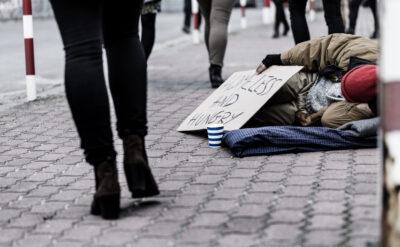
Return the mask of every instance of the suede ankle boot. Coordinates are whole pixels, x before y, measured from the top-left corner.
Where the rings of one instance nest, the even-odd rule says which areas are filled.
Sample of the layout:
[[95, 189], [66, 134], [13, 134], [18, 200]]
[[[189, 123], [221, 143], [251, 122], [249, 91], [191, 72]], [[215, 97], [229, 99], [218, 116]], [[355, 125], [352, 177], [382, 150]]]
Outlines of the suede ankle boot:
[[224, 82], [221, 75], [222, 71], [222, 67], [218, 65], [212, 64], [211, 64], [209, 68], [209, 75], [212, 88], [217, 88]]
[[131, 135], [123, 138], [124, 158], [124, 169], [129, 189], [132, 194], [132, 198], [138, 198], [154, 196], [160, 193], [156, 182], [152, 174], [148, 161], [145, 149], [144, 137], [137, 135]]
[[91, 209], [91, 213], [95, 215], [101, 215], [105, 219], [116, 219], [119, 217], [120, 205], [120, 187], [118, 181], [118, 175], [116, 166], [116, 162], [114, 158], [110, 158], [95, 166], [95, 170], [96, 190], [92, 204]]
[[[92, 215], [101, 215], [101, 211], [100, 206], [94, 194], [93, 199], [91, 206], [91, 211], [90, 211]], [[96, 191], [98, 190], [99, 184], [98, 178], [96, 172], [96, 167], [94, 167], [95, 186]]]

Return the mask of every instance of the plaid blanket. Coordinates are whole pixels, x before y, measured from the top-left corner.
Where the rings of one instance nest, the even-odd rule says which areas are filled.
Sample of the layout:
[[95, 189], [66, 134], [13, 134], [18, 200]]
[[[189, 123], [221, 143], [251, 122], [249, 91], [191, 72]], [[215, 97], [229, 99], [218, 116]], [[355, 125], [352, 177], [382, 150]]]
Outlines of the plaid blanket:
[[287, 153], [309, 152], [348, 149], [365, 148], [377, 147], [377, 130], [379, 122], [378, 118], [364, 120], [355, 121], [342, 126], [336, 129], [321, 127], [276, 126], [256, 128], [241, 129], [229, 132], [224, 135], [223, 140], [224, 144], [230, 148], [233, 154], [237, 157], [241, 157], [261, 155], [269, 155]]

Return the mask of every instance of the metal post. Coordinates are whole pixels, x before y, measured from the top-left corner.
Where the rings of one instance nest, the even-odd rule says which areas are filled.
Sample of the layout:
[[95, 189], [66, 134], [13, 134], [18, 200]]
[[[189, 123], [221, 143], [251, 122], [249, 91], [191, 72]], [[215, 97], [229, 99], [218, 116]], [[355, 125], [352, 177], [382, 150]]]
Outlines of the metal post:
[[240, 0], [241, 16], [241, 27], [242, 29], [246, 29], [247, 27], [246, 10], [247, 0]]
[[199, 25], [199, 20], [201, 17], [199, 13], [199, 5], [197, 1], [198, 0], [192, 0], [192, 6], [193, 24], [193, 43], [195, 44], [199, 44], [200, 42]]
[[24, 38], [25, 52], [26, 74], [26, 79], [27, 101], [31, 101], [36, 99], [36, 89], [35, 72], [34, 53], [33, 30], [32, 7], [31, 0], [23, 0], [23, 22]]
[[400, 1], [396, 0], [384, 0], [383, 2], [383, 16], [381, 28], [382, 32], [381, 47], [382, 45], [380, 76], [381, 81], [379, 90], [380, 92], [380, 107], [382, 119], [381, 132], [381, 147], [383, 147], [383, 189], [382, 226], [381, 230], [382, 242], [382, 246], [397, 246], [400, 242], [400, 144], [400, 71], [398, 65], [398, 58], [400, 55], [400, 33], [396, 31], [400, 20]]

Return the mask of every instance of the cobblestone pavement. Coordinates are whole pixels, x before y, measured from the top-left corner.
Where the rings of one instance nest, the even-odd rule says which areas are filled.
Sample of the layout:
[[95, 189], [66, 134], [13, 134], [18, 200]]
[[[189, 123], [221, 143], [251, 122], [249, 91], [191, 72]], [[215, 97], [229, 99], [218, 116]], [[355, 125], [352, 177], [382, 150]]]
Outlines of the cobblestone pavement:
[[[376, 149], [338, 151], [242, 158], [233, 158], [227, 149], [209, 149], [204, 138], [176, 132], [177, 125], [212, 91], [207, 80], [207, 62], [204, 45], [180, 44], [154, 53], [149, 63], [149, 134], [147, 138], [148, 155], [162, 192], [159, 197], [143, 200], [131, 200], [121, 168], [119, 178], [123, 189], [121, 218], [116, 221], [105, 221], [89, 214], [89, 207], [94, 189], [94, 181], [91, 167], [84, 162], [77, 137], [64, 96], [60, 94], [16, 107], [0, 114], [0, 245], [9, 246], [232, 246], [358, 246], [375, 245], [379, 239], [378, 172], [378, 153]], [[268, 51], [276, 53], [292, 45], [292, 39], [270, 40], [270, 31], [261, 26], [231, 34], [224, 74], [228, 75], [233, 71], [253, 68]], [[117, 151], [122, 154], [120, 141], [116, 139]], [[321, 21], [315, 29], [325, 30]], [[118, 159], [121, 164], [121, 154]]]

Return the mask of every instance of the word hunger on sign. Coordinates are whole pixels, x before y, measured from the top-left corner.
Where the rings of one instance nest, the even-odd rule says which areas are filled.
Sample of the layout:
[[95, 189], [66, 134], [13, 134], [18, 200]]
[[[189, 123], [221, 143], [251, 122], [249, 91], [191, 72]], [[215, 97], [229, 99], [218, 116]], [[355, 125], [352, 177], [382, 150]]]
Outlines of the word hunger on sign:
[[285, 83], [296, 73], [302, 69], [302, 66], [272, 66], [260, 75], [256, 75], [254, 70], [249, 71], [237, 72], [231, 76], [216, 90], [193, 112], [185, 119], [179, 127], [177, 131], [191, 131], [207, 129], [207, 125], [212, 124], [223, 124], [226, 131], [229, 131], [241, 128]]

